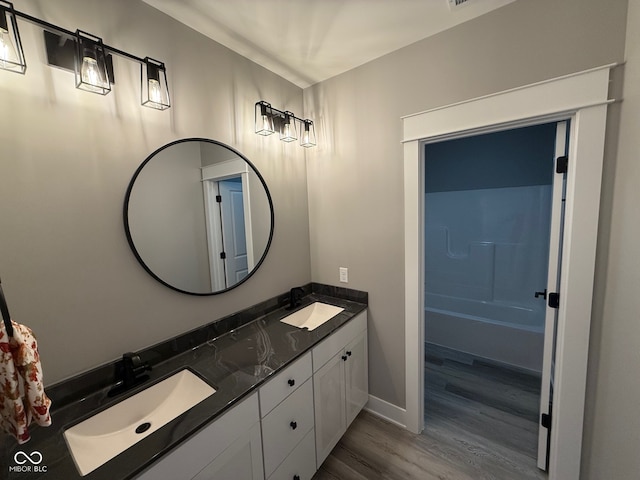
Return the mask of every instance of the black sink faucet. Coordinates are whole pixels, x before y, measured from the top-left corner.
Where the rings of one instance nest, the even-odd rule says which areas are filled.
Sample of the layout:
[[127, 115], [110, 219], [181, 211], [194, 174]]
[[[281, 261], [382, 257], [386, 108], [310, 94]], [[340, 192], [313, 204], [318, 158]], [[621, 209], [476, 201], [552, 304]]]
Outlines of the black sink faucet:
[[293, 309], [300, 305], [301, 300], [304, 295], [304, 291], [302, 287], [293, 287], [295, 288], [291, 288], [289, 298], [290, 306], [289, 304], [289, 309]]
[[133, 387], [138, 385], [149, 379], [149, 375], [144, 374], [145, 371], [151, 370], [151, 367], [148, 362], [143, 362], [138, 355], [132, 352], [123, 353], [121, 368], [117, 370], [121, 376], [121, 381], [114, 388], [109, 391], [108, 395], [113, 396], [128, 390]]
[[138, 355], [131, 352], [128, 352], [123, 355], [123, 385], [128, 388], [149, 378], [149, 375], [143, 375], [146, 370], [151, 370], [150, 365], [146, 362], [143, 363]]

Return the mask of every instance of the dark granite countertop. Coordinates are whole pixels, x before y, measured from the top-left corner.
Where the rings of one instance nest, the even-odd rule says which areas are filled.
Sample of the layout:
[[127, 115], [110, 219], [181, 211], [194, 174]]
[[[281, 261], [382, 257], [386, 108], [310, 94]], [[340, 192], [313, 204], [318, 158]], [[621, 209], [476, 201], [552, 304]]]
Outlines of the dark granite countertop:
[[[12, 471], [1, 462], [0, 478], [28, 480], [33, 479], [68, 480], [76, 479], [101, 480], [131, 479], [166, 453], [184, 441], [249, 394], [278, 372], [367, 307], [366, 293], [360, 298], [346, 295], [350, 300], [315, 292], [327, 290], [313, 288], [314, 292], [303, 297], [300, 309], [316, 300], [342, 307], [344, 311], [312, 331], [297, 328], [278, 321], [292, 312], [282, 307], [278, 308], [218, 337], [196, 346], [154, 365], [150, 380], [141, 386], [113, 398], [107, 396], [110, 387], [105, 387], [52, 411], [53, 425], [47, 428], [31, 428], [32, 439], [22, 446], [7, 442], [0, 443], [0, 458], [9, 460], [9, 466], [15, 467], [14, 456], [19, 450], [29, 454], [35, 451], [42, 453], [40, 472]], [[64, 429], [187, 367], [192, 369], [216, 389], [216, 393], [87, 475], [83, 477], [78, 473], [63, 436]], [[333, 289], [328, 292], [336, 295], [339, 290]]]

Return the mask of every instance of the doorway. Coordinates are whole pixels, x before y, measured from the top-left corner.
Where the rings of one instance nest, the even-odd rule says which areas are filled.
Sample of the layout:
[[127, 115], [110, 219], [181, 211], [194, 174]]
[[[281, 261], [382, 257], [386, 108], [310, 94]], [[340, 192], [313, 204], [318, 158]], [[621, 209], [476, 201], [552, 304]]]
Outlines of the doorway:
[[[522, 470], [547, 469], [548, 429], [537, 424], [541, 414], [548, 415], [549, 387], [541, 388], [542, 382], [550, 383], [553, 362], [543, 362], [543, 357], [553, 357], [556, 309], [547, 305], [548, 291], [558, 295], [556, 280], [560, 255], [562, 212], [564, 173], [556, 168], [556, 158], [565, 158], [567, 149], [567, 121], [561, 121], [504, 130], [424, 144], [425, 188], [424, 316], [425, 320], [425, 429], [432, 427], [430, 420], [444, 428], [451, 427], [451, 436], [467, 431], [469, 442], [476, 442], [480, 450], [494, 443], [496, 462], [501, 455], [510, 455], [501, 468], [514, 461]], [[458, 417], [467, 419], [457, 426], [439, 420]], [[469, 413], [483, 411], [472, 420]], [[550, 318], [549, 326], [545, 328], [547, 312]]]
[[424, 283], [422, 267], [424, 263], [424, 186], [423, 143], [466, 135], [477, 134], [567, 119], [571, 121], [568, 161], [562, 265], [559, 282], [562, 293], [558, 300], [553, 413], [548, 420], [550, 431], [549, 478], [553, 480], [578, 480], [580, 471], [588, 347], [595, 263], [595, 257], [607, 104], [614, 100], [608, 100], [609, 72], [613, 64], [420, 113], [403, 118], [404, 167], [405, 281], [405, 334], [406, 410], [398, 413], [400, 420], [411, 432], [420, 433], [424, 427]]

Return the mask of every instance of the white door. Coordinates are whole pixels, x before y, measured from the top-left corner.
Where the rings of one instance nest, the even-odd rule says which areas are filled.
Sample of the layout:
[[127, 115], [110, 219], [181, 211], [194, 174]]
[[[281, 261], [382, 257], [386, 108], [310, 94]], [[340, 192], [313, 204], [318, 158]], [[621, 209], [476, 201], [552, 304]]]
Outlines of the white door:
[[[544, 297], [547, 303], [545, 314], [545, 329], [540, 402], [540, 420], [538, 440], [538, 459], [537, 464], [540, 469], [547, 470], [549, 463], [549, 444], [552, 407], [551, 403], [553, 384], [554, 353], [556, 341], [556, 325], [558, 313], [558, 309], [554, 302], [559, 294], [560, 262], [562, 251], [562, 239], [564, 215], [564, 201], [566, 174], [556, 168], [553, 179], [552, 207], [551, 218], [548, 271], [546, 291]], [[567, 147], [566, 143], [568, 123], [567, 121], [557, 123], [556, 136], [555, 155], [556, 159], [566, 156]]]
[[225, 256], [225, 271], [227, 287], [237, 284], [248, 274], [247, 251], [243, 191], [241, 177], [219, 181], [219, 189], [221, 200], [220, 206], [221, 212], [223, 241]]

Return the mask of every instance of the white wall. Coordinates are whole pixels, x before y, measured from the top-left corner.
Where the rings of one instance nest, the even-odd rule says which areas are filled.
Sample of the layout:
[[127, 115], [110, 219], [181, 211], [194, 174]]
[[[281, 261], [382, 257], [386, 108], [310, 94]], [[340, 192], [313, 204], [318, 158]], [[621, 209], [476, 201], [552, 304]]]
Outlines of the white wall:
[[[19, 0], [15, 8], [71, 30], [79, 28], [104, 38], [105, 43], [142, 57], [149, 56], [166, 62], [173, 106], [163, 113], [140, 106], [139, 65], [115, 57], [116, 85], [107, 97], [76, 90], [72, 73], [47, 66], [41, 30], [24, 21], [19, 23], [28, 64], [26, 76], [0, 71], [0, 146], [0, 274], [13, 318], [32, 327], [39, 341], [46, 384], [52, 383], [166, 339], [310, 281], [307, 199], [304, 148], [254, 134], [254, 103], [263, 98], [284, 109], [302, 112], [302, 90], [137, 0]], [[261, 269], [240, 288], [218, 296], [197, 297], [180, 294], [158, 283], [143, 270], [128, 247], [123, 228], [122, 209], [127, 186], [138, 165], [159, 146], [184, 137], [212, 138], [236, 148], [250, 159], [265, 177], [275, 203], [276, 221], [273, 245]]]
[[608, 153], [604, 173], [594, 302], [590, 348], [582, 473], [584, 479], [634, 479], [640, 477], [640, 382], [637, 377], [640, 366], [640, 259], [638, 247], [640, 228], [638, 209], [640, 180], [640, 1], [630, 0], [627, 22], [624, 75], [623, 102], [613, 108], [609, 123], [612, 127], [607, 144]]
[[[349, 266], [350, 287], [369, 291], [370, 394], [403, 408], [405, 404], [404, 348], [403, 219], [401, 116], [594, 67], [624, 60], [627, 0], [521, 0], [479, 18], [395, 52], [304, 91], [306, 114], [318, 122], [319, 148], [307, 155], [312, 269], [313, 280], [338, 285], [338, 266]], [[618, 118], [620, 106], [610, 107], [605, 164], [592, 329], [583, 455], [583, 478], [592, 480], [637, 478], [640, 465], [637, 453], [640, 443], [640, 390], [635, 379], [640, 365], [639, 277], [637, 197], [640, 180], [638, 163], [640, 115], [640, 8], [638, 0], [631, 0], [622, 120]], [[617, 140], [619, 122], [621, 139]]]

